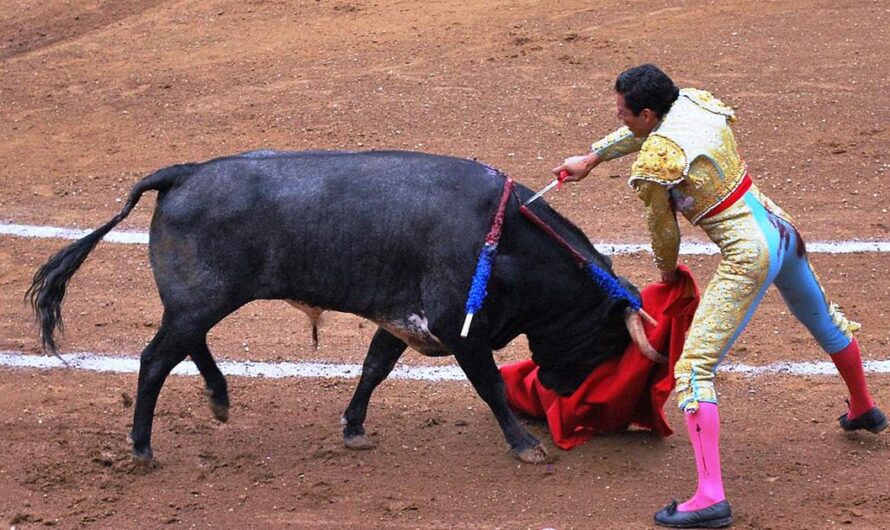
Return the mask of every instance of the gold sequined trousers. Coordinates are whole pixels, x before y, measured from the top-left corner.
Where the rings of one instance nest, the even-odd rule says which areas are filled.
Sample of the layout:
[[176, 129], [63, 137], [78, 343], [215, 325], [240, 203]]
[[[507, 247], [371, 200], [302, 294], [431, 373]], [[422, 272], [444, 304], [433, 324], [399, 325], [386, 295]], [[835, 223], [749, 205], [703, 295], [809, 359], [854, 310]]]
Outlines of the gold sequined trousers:
[[795, 317], [803, 323], [825, 351], [830, 354], [841, 350], [849, 344], [859, 324], [847, 320], [835, 304], [830, 303], [807, 259], [804, 245], [790, 217], [752, 185], [750, 190], [727, 209], [699, 223], [709, 237], [720, 249], [722, 260], [707, 287], [693, 319], [683, 352], [674, 369], [680, 409], [689, 412], [697, 411], [699, 402], [718, 403], [714, 386], [715, 370], [746, 325], [771, 283], [776, 285]]

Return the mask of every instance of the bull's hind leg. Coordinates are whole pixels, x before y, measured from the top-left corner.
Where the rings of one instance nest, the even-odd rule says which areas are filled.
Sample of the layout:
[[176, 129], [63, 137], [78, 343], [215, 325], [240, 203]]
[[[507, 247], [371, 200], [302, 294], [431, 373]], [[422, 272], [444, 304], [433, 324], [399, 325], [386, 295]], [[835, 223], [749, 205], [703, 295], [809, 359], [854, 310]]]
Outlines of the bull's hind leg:
[[144, 350], [141, 355], [132, 431], [130, 436], [133, 444], [133, 456], [150, 462], [153, 457], [150, 441], [154, 414], [159, 393], [167, 377], [174, 367], [190, 353], [197, 351], [202, 342], [207, 329], [182, 322], [173, 322], [165, 315], [159, 330], [148, 346]]
[[370, 398], [373, 391], [391, 372], [399, 358], [407, 347], [406, 343], [379, 327], [372, 340], [369, 349], [363, 364], [362, 374], [353, 397], [345, 412], [342, 420], [344, 443], [347, 448], [354, 449], [372, 449], [373, 444], [365, 433], [363, 425], [365, 419]]
[[211, 409], [216, 419], [225, 423], [229, 417], [229, 410], [230, 404], [226, 379], [213, 359], [206, 342], [205, 335], [195, 350], [190, 352], [191, 357], [205, 381], [205, 393], [208, 397]]
[[548, 462], [550, 458], [542, 443], [526, 430], [509, 407], [507, 401], [505, 384], [495, 363], [490, 350], [481, 352], [465, 350], [455, 353], [455, 357], [476, 391], [489, 406], [498, 422], [515, 457], [522, 461], [537, 464]]

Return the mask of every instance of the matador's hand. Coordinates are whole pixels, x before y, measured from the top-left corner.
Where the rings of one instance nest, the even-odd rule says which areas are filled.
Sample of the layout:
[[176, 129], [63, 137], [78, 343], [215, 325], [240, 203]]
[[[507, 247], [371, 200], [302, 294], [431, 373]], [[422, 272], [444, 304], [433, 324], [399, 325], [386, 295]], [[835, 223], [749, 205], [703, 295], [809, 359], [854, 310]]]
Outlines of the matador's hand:
[[676, 268], [669, 271], [661, 271], [661, 283], [671, 285], [677, 283], [680, 279], [680, 274]]
[[555, 176], [559, 176], [561, 172], [566, 171], [570, 175], [564, 180], [569, 181], [579, 181], [585, 178], [594, 167], [599, 164], [601, 160], [596, 153], [590, 153], [589, 155], [573, 156], [565, 159], [563, 163], [552, 170]]

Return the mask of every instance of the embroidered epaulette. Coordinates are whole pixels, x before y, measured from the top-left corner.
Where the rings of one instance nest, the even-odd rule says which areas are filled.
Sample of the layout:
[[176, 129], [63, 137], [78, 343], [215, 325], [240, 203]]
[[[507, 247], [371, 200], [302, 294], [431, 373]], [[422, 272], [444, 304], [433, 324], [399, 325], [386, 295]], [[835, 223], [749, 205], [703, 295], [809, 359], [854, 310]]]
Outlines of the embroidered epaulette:
[[711, 112], [725, 116], [732, 122], [736, 121], [735, 111], [731, 107], [727, 105], [707, 91], [693, 88], [685, 88], [680, 91], [680, 96], [685, 97], [689, 99], [699, 106]]
[[641, 179], [655, 182], [664, 185], [677, 184], [683, 180], [686, 167], [686, 158], [681, 148], [674, 142], [666, 138], [654, 135], [649, 137], [643, 145], [639, 154], [631, 169], [631, 174], [628, 183], [632, 185], [633, 181]]

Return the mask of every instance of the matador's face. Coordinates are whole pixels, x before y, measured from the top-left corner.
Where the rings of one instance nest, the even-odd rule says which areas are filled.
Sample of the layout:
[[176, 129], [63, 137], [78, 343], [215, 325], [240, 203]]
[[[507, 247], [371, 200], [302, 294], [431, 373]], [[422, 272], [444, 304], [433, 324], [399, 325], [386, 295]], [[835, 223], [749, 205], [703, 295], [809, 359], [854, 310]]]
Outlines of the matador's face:
[[617, 92], [616, 97], [617, 118], [629, 128], [635, 137], [646, 137], [650, 134], [657, 124], [659, 120], [658, 115], [650, 109], [646, 108], [641, 111], [639, 115], [634, 115], [631, 109], [626, 106], [625, 97], [621, 94]]

